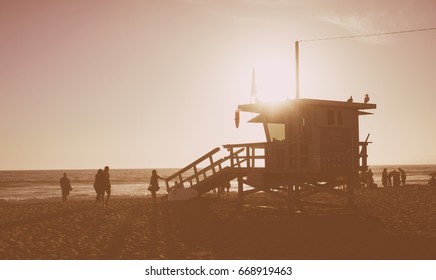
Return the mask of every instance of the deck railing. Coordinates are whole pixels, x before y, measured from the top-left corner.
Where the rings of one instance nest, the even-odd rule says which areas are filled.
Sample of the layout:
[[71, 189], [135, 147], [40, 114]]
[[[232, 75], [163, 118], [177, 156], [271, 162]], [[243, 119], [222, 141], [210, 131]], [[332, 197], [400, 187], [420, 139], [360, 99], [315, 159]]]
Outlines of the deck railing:
[[233, 144], [223, 145], [223, 147], [227, 149], [229, 153], [230, 165], [233, 168], [265, 168], [265, 159], [267, 143], [265, 142], [261, 142], [259, 143]]
[[[221, 149], [218, 147], [212, 150], [187, 166], [165, 179], [167, 190], [169, 190], [176, 186], [188, 188], [194, 186], [227, 167], [235, 169], [258, 169], [262, 168], [270, 172], [305, 172], [314, 168], [311, 163], [312, 155], [309, 148], [302, 148], [303, 141], [300, 143], [300, 147], [294, 147], [295, 144], [285, 141], [270, 143], [266, 142], [222, 145], [228, 152], [228, 156], [215, 160], [214, 157]], [[367, 145], [372, 142], [364, 141], [366, 142], [359, 142], [360, 151], [358, 161], [358, 170], [367, 170]], [[169, 186], [171, 181], [175, 181], [173, 186]]]
[[364, 170], [365, 172], [368, 168], [367, 160], [368, 156], [367, 151], [367, 147], [370, 142], [359, 142], [360, 151], [359, 156], [359, 170]]
[[[249, 169], [258, 168], [264, 168], [269, 172], [295, 172], [300, 173], [318, 171], [327, 171], [338, 167], [321, 166], [320, 160], [320, 156], [314, 155], [311, 149], [310, 142], [306, 141], [301, 141], [298, 143], [294, 143], [287, 141], [279, 141], [275, 142], [268, 142], [225, 145], [224, 146], [229, 152], [231, 167], [236, 168], [245, 168]], [[366, 170], [368, 166], [367, 160], [368, 156], [367, 151], [367, 147], [369, 143], [368, 138], [363, 142], [359, 142], [359, 154], [357, 159], [358, 163], [339, 167], [344, 169], [353, 169], [357, 167], [358, 170]], [[238, 155], [232, 155], [237, 148], [238, 150]]]
[[368, 134], [364, 142], [359, 142], [359, 146], [360, 150], [359, 154], [358, 163], [359, 170], [367, 171], [368, 167], [367, 160], [368, 156], [367, 151], [367, 145], [373, 142], [368, 142], [368, 140], [370, 136], [370, 134]]

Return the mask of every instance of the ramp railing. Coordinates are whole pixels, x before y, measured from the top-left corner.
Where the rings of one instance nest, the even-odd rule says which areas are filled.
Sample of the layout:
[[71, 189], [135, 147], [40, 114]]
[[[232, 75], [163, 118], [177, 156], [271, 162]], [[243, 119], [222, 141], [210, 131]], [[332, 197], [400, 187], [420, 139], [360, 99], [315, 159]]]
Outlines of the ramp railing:
[[[166, 178], [165, 180], [167, 191], [168, 191], [175, 187], [189, 188], [222, 171], [225, 167], [229, 167], [228, 161], [232, 158], [237, 158], [232, 160], [232, 166], [234, 162], [238, 162], [240, 167], [243, 160], [238, 157], [239, 153], [243, 152], [243, 149], [232, 152], [232, 154], [223, 158], [216, 160], [214, 159], [214, 155], [220, 151], [219, 146], [204, 155], [193, 162], [172, 175]], [[170, 186], [170, 181], [175, 181], [174, 185]], [[206, 167], [201, 167], [202, 165], [206, 165]]]

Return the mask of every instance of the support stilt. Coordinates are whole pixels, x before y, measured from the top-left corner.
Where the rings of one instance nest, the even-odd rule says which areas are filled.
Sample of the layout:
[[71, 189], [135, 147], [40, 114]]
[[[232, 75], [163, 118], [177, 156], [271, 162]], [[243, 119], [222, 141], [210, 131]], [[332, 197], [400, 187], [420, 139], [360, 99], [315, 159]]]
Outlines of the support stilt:
[[293, 184], [289, 184], [287, 187], [288, 191], [288, 210], [289, 214], [293, 214], [295, 213], [294, 209], [295, 205], [294, 197]]
[[299, 212], [300, 210], [301, 212], [302, 206], [301, 208], [300, 193], [300, 185], [295, 185], [294, 196], [294, 202], [295, 206]]
[[243, 200], [243, 179], [242, 177], [238, 177], [238, 200], [239, 204], [242, 204]]
[[348, 200], [348, 205], [350, 206], [354, 206], [354, 181], [352, 177], [349, 177], [347, 182]]

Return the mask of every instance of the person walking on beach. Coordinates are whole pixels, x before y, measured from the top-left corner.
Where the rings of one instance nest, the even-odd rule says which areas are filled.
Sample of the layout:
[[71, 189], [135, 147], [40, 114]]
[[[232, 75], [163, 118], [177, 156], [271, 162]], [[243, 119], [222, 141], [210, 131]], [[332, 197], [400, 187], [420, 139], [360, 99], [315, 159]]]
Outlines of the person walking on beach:
[[103, 183], [103, 170], [101, 169], [100, 168], [95, 176], [95, 178], [94, 185], [93, 185], [96, 192], [96, 197], [95, 204], [98, 206], [103, 206], [104, 204], [104, 193], [105, 191]]
[[229, 181], [225, 183], [224, 187], [226, 192], [226, 195], [228, 198], [229, 192], [231, 185], [230, 181]]
[[158, 175], [156, 170], [152, 170], [152, 175], [150, 179], [150, 183], [148, 189], [148, 191], [150, 191], [152, 195], [153, 202], [156, 202], [156, 192], [159, 190], [158, 179], [160, 179], [164, 180], [164, 178], [163, 178]]
[[394, 173], [394, 171], [392, 171], [388, 173], [388, 186], [393, 186], [392, 182], [392, 178]]
[[400, 185], [401, 180], [400, 179], [400, 173], [395, 170], [394, 170], [392, 174], [393, 184], [394, 187], [399, 187]]
[[371, 169], [370, 168], [366, 174], [366, 178], [367, 188], [374, 188], [377, 186], [374, 184], [373, 173]]
[[388, 185], [388, 175], [387, 170], [388, 169], [384, 168], [382, 173], [382, 177], [381, 179], [383, 187], [387, 187]]
[[67, 177], [67, 173], [65, 173], [64, 172], [63, 177], [60, 178], [60, 185], [62, 192], [62, 202], [67, 202], [68, 197], [72, 188], [70, 182], [70, 181]]
[[431, 174], [431, 178], [429, 180], [427, 184], [429, 186], [434, 186], [432, 187], [436, 186], [436, 174]]
[[399, 170], [401, 178], [401, 183], [404, 187], [405, 186], [406, 180], [406, 172], [401, 168], [399, 168]]
[[109, 167], [107, 166], [105, 166], [104, 170], [102, 173], [102, 195], [102, 203], [104, 200], [104, 194], [106, 191], [107, 196], [104, 206], [109, 206], [109, 201], [108, 203], [111, 193], [111, 187], [109, 171]]

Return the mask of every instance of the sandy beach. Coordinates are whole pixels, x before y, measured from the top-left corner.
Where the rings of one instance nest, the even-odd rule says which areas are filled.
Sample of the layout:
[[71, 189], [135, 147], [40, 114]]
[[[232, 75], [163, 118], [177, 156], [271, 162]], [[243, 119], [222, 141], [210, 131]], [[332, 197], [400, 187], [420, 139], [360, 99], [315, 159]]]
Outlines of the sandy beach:
[[246, 196], [242, 205], [238, 205], [236, 193], [230, 193], [229, 197], [219, 198], [210, 194], [190, 202], [169, 203], [163, 197], [155, 204], [147, 197], [121, 198], [114, 196], [109, 207], [95, 207], [93, 200], [71, 200], [67, 205], [51, 201], [14, 203], [0, 202], [0, 259], [7, 260], [43, 259], [53, 260], [64, 259], [84, 260], [95, 259], [225, 259], [300, 259], [304, 260], [323, 259], [343, 260], [406, 259], [436, 259], [436, 216], [435, 205], [436, 189], [424, 186], [405, 186], [405, 187], [355, 191], [355, 207], [347, 207], [345, 199], [323, 194], [313, 196], [305, 200], [303, 213], [289, 216], [285, 202], [262, 193]]

